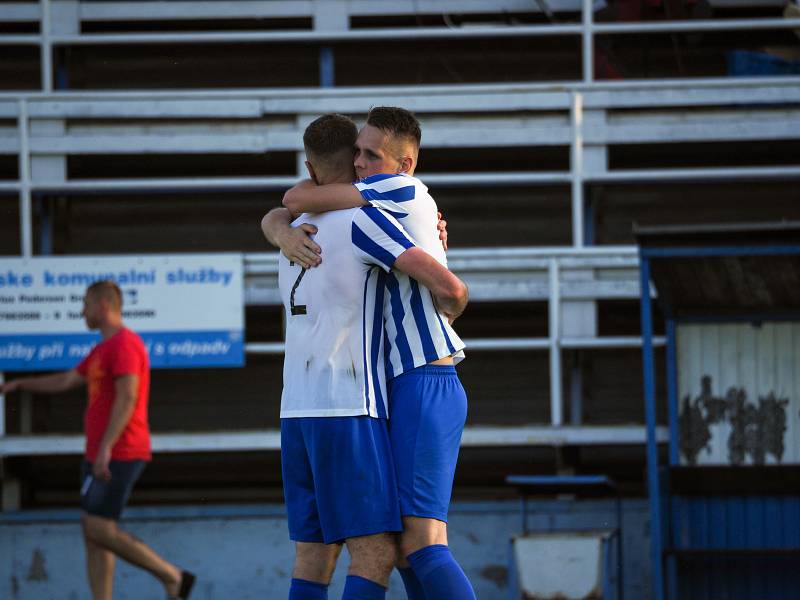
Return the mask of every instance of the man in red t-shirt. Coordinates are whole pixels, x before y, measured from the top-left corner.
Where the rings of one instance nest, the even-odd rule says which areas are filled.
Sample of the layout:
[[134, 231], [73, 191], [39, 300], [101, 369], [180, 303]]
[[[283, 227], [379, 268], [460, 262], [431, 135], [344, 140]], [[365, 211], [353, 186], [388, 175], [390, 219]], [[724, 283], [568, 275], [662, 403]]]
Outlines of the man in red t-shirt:
[[88, 402], [84, 418], [86, 442], [81, 478], [82, 520], [89, 580], [94, 600], [111, 600], [116, 556], [150, 572], [162, 582], [169, 598], [188, 599], [195, 576], [166, 561], [141, 541], [119, 528], [117, 522], [136, 481], [151, 457], [149, 428], [147, 415], [149, 388], [149, 359], [141, 337], [125, 327], [122, 318], [122, 296], [119, 288], [113, 281], [99, 281], [89, 287], [84, 298], [83, 316], [89, 329], [101, 331], [102, 340], [75, 369], [54, 374], [13, 380], [0, 386], [0, 394], [23, 390], [39, 393], [57, 393], [88, 384]]

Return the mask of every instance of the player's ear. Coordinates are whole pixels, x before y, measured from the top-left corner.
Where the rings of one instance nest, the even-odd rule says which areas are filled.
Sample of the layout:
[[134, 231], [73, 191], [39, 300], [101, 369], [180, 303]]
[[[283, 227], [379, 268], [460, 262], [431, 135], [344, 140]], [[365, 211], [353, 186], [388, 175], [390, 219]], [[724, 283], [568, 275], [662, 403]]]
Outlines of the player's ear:
[[413, 174], [415, 165], [414, 157], [410, 156], [405, 156], [400, 160], [400, 164], [398, 169], [398, 173]]
[[305, 164], [305, 165], [309, 174], [310, 179], [314, 181], [315, 184], [319, 185], [319, 182], [317, 178], [312, 164], [307, 160], [306, 159]]

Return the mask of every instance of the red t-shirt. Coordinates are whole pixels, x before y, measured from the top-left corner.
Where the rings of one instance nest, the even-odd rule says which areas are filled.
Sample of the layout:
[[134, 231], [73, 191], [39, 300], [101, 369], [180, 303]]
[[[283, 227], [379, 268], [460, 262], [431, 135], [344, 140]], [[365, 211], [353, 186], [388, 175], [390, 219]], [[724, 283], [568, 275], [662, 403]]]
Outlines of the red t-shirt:
[[115, 378], [124, 375], [137, 375], [139, 379], [137, 403], [131, 418], [112, 449], [112, 459], [123, 460], [151, 460], [150, 436], [148, 421], [149, 361], [146, 349], [140, 337], [129, 329], [123, 328], [114, 335], [95, 346], [88, 355], [76, 368], [79, 374], [87, 379], [88, 389], [88, 403], [84, 417], [86, 440], [85, 457], [92, 463], [95, 459], [103, 436], [108, 425], [115, 396]]

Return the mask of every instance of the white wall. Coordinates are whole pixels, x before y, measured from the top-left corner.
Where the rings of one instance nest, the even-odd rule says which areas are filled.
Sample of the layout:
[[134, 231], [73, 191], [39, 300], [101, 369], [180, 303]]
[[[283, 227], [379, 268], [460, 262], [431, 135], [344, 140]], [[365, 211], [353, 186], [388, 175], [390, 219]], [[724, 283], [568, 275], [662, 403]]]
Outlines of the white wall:
[[[679, 428], [684, 436], [688, 417], [684, 401], [688, 396], [692, 405], [698, 408], [694, 416], [704, 418], [711, 438], [697, 456], [697, 464], [731, 464], [730, 444], [732, 431], [736, 441], [742, 438], [734, 430], [733, 424], [742, 417], [749, 422], [745, 429], [745, 443], [766, 447], [765, 464], [778, 464], [777, 447], [770, 447], [769, 437], [758, 440], [759, 431], [775, 434], [781, 432], [781, 411], [768, 413], [763, 409], [758, 412], [761, 401], [773, 393], [777, 399], [787, 401], [782, 408], [785, 418], [782, 463], [800, 462], [800, 323], [786, 322], [766, 322], [759, 326], [747, 324], [687, 324], [678, 326], [677, 333]], [[744, 400], [749, 412], [744, 415], [732, 405], [732, 389], [745, 392]], [[701, 381], [706, 376], [710, 377], [710, 397], [704, 395]], [[746, 450], [742, 464], [754, 464], [754, 453]], [[766, 414], [778, 420], [765, 422], [763, 429], [758, 426], [758, 419]], [[724, 406], [720, 419], [714, 418], [713, 406]], [[693, 426], [694, 437], [704, 424], [696, 421]], [[688, 464], [687, 455], [681, 451], [681, 463]]]

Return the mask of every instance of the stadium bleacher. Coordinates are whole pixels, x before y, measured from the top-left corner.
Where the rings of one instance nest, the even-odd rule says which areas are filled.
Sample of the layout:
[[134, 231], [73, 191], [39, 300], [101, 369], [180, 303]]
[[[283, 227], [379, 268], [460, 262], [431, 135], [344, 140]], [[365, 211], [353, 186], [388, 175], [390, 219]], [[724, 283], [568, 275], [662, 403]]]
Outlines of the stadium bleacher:
[[[277, 261], [260, 236], [259, 219], [303, 173], [301, 131], [319, 113], [336, 110], [362, 120], [370, 105], [400, 105], [415, 111], [424, 126], [419, 175], [430, 187], [449, 223], [452, 268], [470, 284], [473, 304], [459, 323], [470, 353], [460, 370], [471, 404], [455, 498], [502, 497], [504, 473], [534, 467], [541, 472], [605, 472], [617, 477], [631, 494], [644, 493], [644, 440], [637, 268], [631, 225], [799, 218], [800, 90], [798, 78], [727, 78], [725, 53], [777, 44], [798, 45], [791, 28], [800, 24], [781, 17], [781, 2], [712, 1], [713, 18], [676, 20], [663, 13], [646, 22], [595, 21], [592, 2], [503, 0], [381, 1], [86, 2], [74, 0], [0, 2], [0, 254], [10, 256], [232, 251], [244, 253], [248, 362], [243, 369], [154, 371], [151, 410], [155, 449], [163, 455], [146, 474], [133, 502], [184, 502], [199, 495], [218, 501], [279, 499], [277, 420], [281, 381], [281, 315], [275, 286]], [[0, 440], [5, 508], [64, 505], [74, 493], [72, 466], [79, 454], [82, 400], [79, 393], [69, 398], [32, 397], [4, 404]], [[598, 52], [610, 57], [620, 78], [601, 78], [596, 71]], [[225, 457], [232, 469], [212, 469]], [[231, 480], [245, 470], [259, 475]]]

